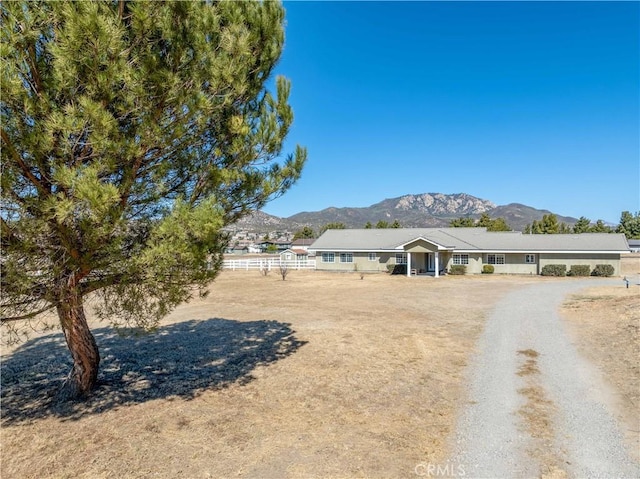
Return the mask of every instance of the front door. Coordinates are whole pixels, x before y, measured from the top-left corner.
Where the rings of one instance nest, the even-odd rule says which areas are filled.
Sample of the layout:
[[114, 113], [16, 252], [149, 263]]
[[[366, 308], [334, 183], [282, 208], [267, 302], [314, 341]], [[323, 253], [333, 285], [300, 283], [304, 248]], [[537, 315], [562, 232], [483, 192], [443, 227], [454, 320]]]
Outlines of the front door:
[[427, 271], [430, 272], [434, 272], [435, 270], [435, 254], [433, 253], [428, 253], [427, 256]]

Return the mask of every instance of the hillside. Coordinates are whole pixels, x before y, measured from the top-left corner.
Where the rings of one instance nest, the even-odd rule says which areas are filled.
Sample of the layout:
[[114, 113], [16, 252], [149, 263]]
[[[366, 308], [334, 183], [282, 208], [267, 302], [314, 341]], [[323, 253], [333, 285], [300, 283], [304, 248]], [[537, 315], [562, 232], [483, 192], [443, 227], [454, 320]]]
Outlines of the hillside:
[[[524, 226], [531, 223], [535, 219], [540, 220], [543, 215], [553, 213], [548, 210], [540, 210], [532, 207], [517, 203], [509, 203], [511, 204], [496, 207], [488, 212], [491, 217], [502, 217], [513, 229], [520, 230], [524, 229]], [[564, 216], [555, 213], [559, 222], [563, 222], [572, 225], [578, 220], [576, 218]]]
[[[448, 226], [451, 220], [461, 217], [478, 218], [483, 212], [494, 218], [503, 217], [514, 230], [522, 230], [525, 226], [551, 212], [516, 203], [498, 206], [490, 201], [462, 193], [453, 194], [431, 193], [408, 195], [384, 200], [367, 207], [345, 207], [341, 208], [331, 207], [316, 212], [301, 212], [286, 218], [280, 218], [259, 211], [236, 224], [238, 228], [256, 231], [295, 230], [305, 225], [311, 226], [316, 231], [328, 223], [339, 222], [351, 228], [362, 228], [369, 222], [374, 225], [381, 220], [391, 223], [397, 219], [403, 227], [437, 227]], [[571, 224], [575, 223], [577, 219], [556, 214], [559, 221]]]

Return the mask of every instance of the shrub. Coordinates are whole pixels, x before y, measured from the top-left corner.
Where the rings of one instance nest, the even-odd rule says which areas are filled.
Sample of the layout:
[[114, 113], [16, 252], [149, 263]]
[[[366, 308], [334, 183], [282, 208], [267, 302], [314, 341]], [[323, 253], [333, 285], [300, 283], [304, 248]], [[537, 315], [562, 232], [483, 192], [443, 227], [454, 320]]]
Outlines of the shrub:
[[464, 265], [452, 265], [449, 270], [449, 274], [454, 275], [462, 275], [466, 274], [466, 266]]
[[407, 265], [405, 264], [389, 264], [388, 266], [387, 264], [387, 269], [388, 273], [395, 275], [399, 274], [404, 275], [406, 275], [407, 271]]
[[569, 270], [567, 274], [569, 276], [589, 276], [591, 271], [589, 265], [572, 265]]
[[482, 272], [484, 274], [490, 274], [494, 273], [494, 266], [489, 264], [485, 264], [487, 265], [483, 265]]
[[280, 262], [279, 267], [279, 271], [283, 281], [287, 280], [286, 279], [286, 277], [289, 271], [289, 269], [286, 263], [284, 262]]
[[562, 264], [549, 264], [542, 267], [541, 274], [543, 276], [566, 276], [566, 265]]
[[591, 274], [594, 276], [601, 276], [608, 277], [613, 275], [614, 273], [614, 268], [612, 265], [608, 264], [597, 264]]
[[266, 276], [268, 275], [271, 270], [269, 265], [267, 263], [263, 262], [260, 265], [259, 270], [261, 275]]

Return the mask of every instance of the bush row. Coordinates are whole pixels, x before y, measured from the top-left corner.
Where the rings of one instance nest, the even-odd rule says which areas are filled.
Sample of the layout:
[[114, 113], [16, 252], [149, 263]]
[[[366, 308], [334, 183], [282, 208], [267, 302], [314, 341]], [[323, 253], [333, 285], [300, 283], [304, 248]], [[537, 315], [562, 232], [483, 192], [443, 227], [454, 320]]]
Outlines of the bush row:
[[596, 276], [601, 276], [608, 277], [613, 275], [614, 273], [614, 269], [612, 265], [606, 264], [599, 264], [595, 266], [595, 267], [591, 274], [591, 275]]
[[541, 272], [541, 276], [566, 276], [566, 265], [562, 264], [549, 264], [542, 267]]
[[572, 265], [570, 269], [567, 273], [568, 276], [589, 276], [591, 271], [589, 265]]
[[614, 275], [614, 269], [612, 265], [606, 264], [597, 264], [591, 272], [590, 265], [572, 265], [569, 271], [566, 270], [566, 265], [562, 264], [549, 264], [544, 266], [541, 271], [541, 276], [593, 276], [608, 277]]
[[[612, 265], [606, 264], [597, 264], [591, 272], [590, 265], [572, 265], [568, 272], [565, 264], [549, 264], [542, 267], [541, 272], [541, 276], [591, 276], [608, 277], [614, 275], [614, 269]], [[403, 264], [392, 264], [387, 266], [387, 270], [390, 274], [399, 275], [406, 275], [407, 271], [407, 265]], [[454, 275], [466, 275], [466, 265], [452, 265], [447, 273]], [[483, 265], [482, 270], [482, 274], [489, 274], [494, 273], [494, 265]]]

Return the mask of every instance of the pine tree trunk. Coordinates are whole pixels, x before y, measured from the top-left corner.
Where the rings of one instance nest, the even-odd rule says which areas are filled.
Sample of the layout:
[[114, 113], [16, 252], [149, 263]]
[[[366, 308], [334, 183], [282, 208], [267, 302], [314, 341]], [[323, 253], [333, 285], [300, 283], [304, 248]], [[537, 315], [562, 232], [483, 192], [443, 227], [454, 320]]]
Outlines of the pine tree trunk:
[[57, 310], [67, 344], [73, 359], [73, 366], [58, 395], [58, 400], [64, 401], [82, 398], [88, 396], [96, 385], [100, 358], [98, 347], [88, 326], [84, 312], [83, 301], [75, 277], [66, 279], [66, 284], [61, 289]]

